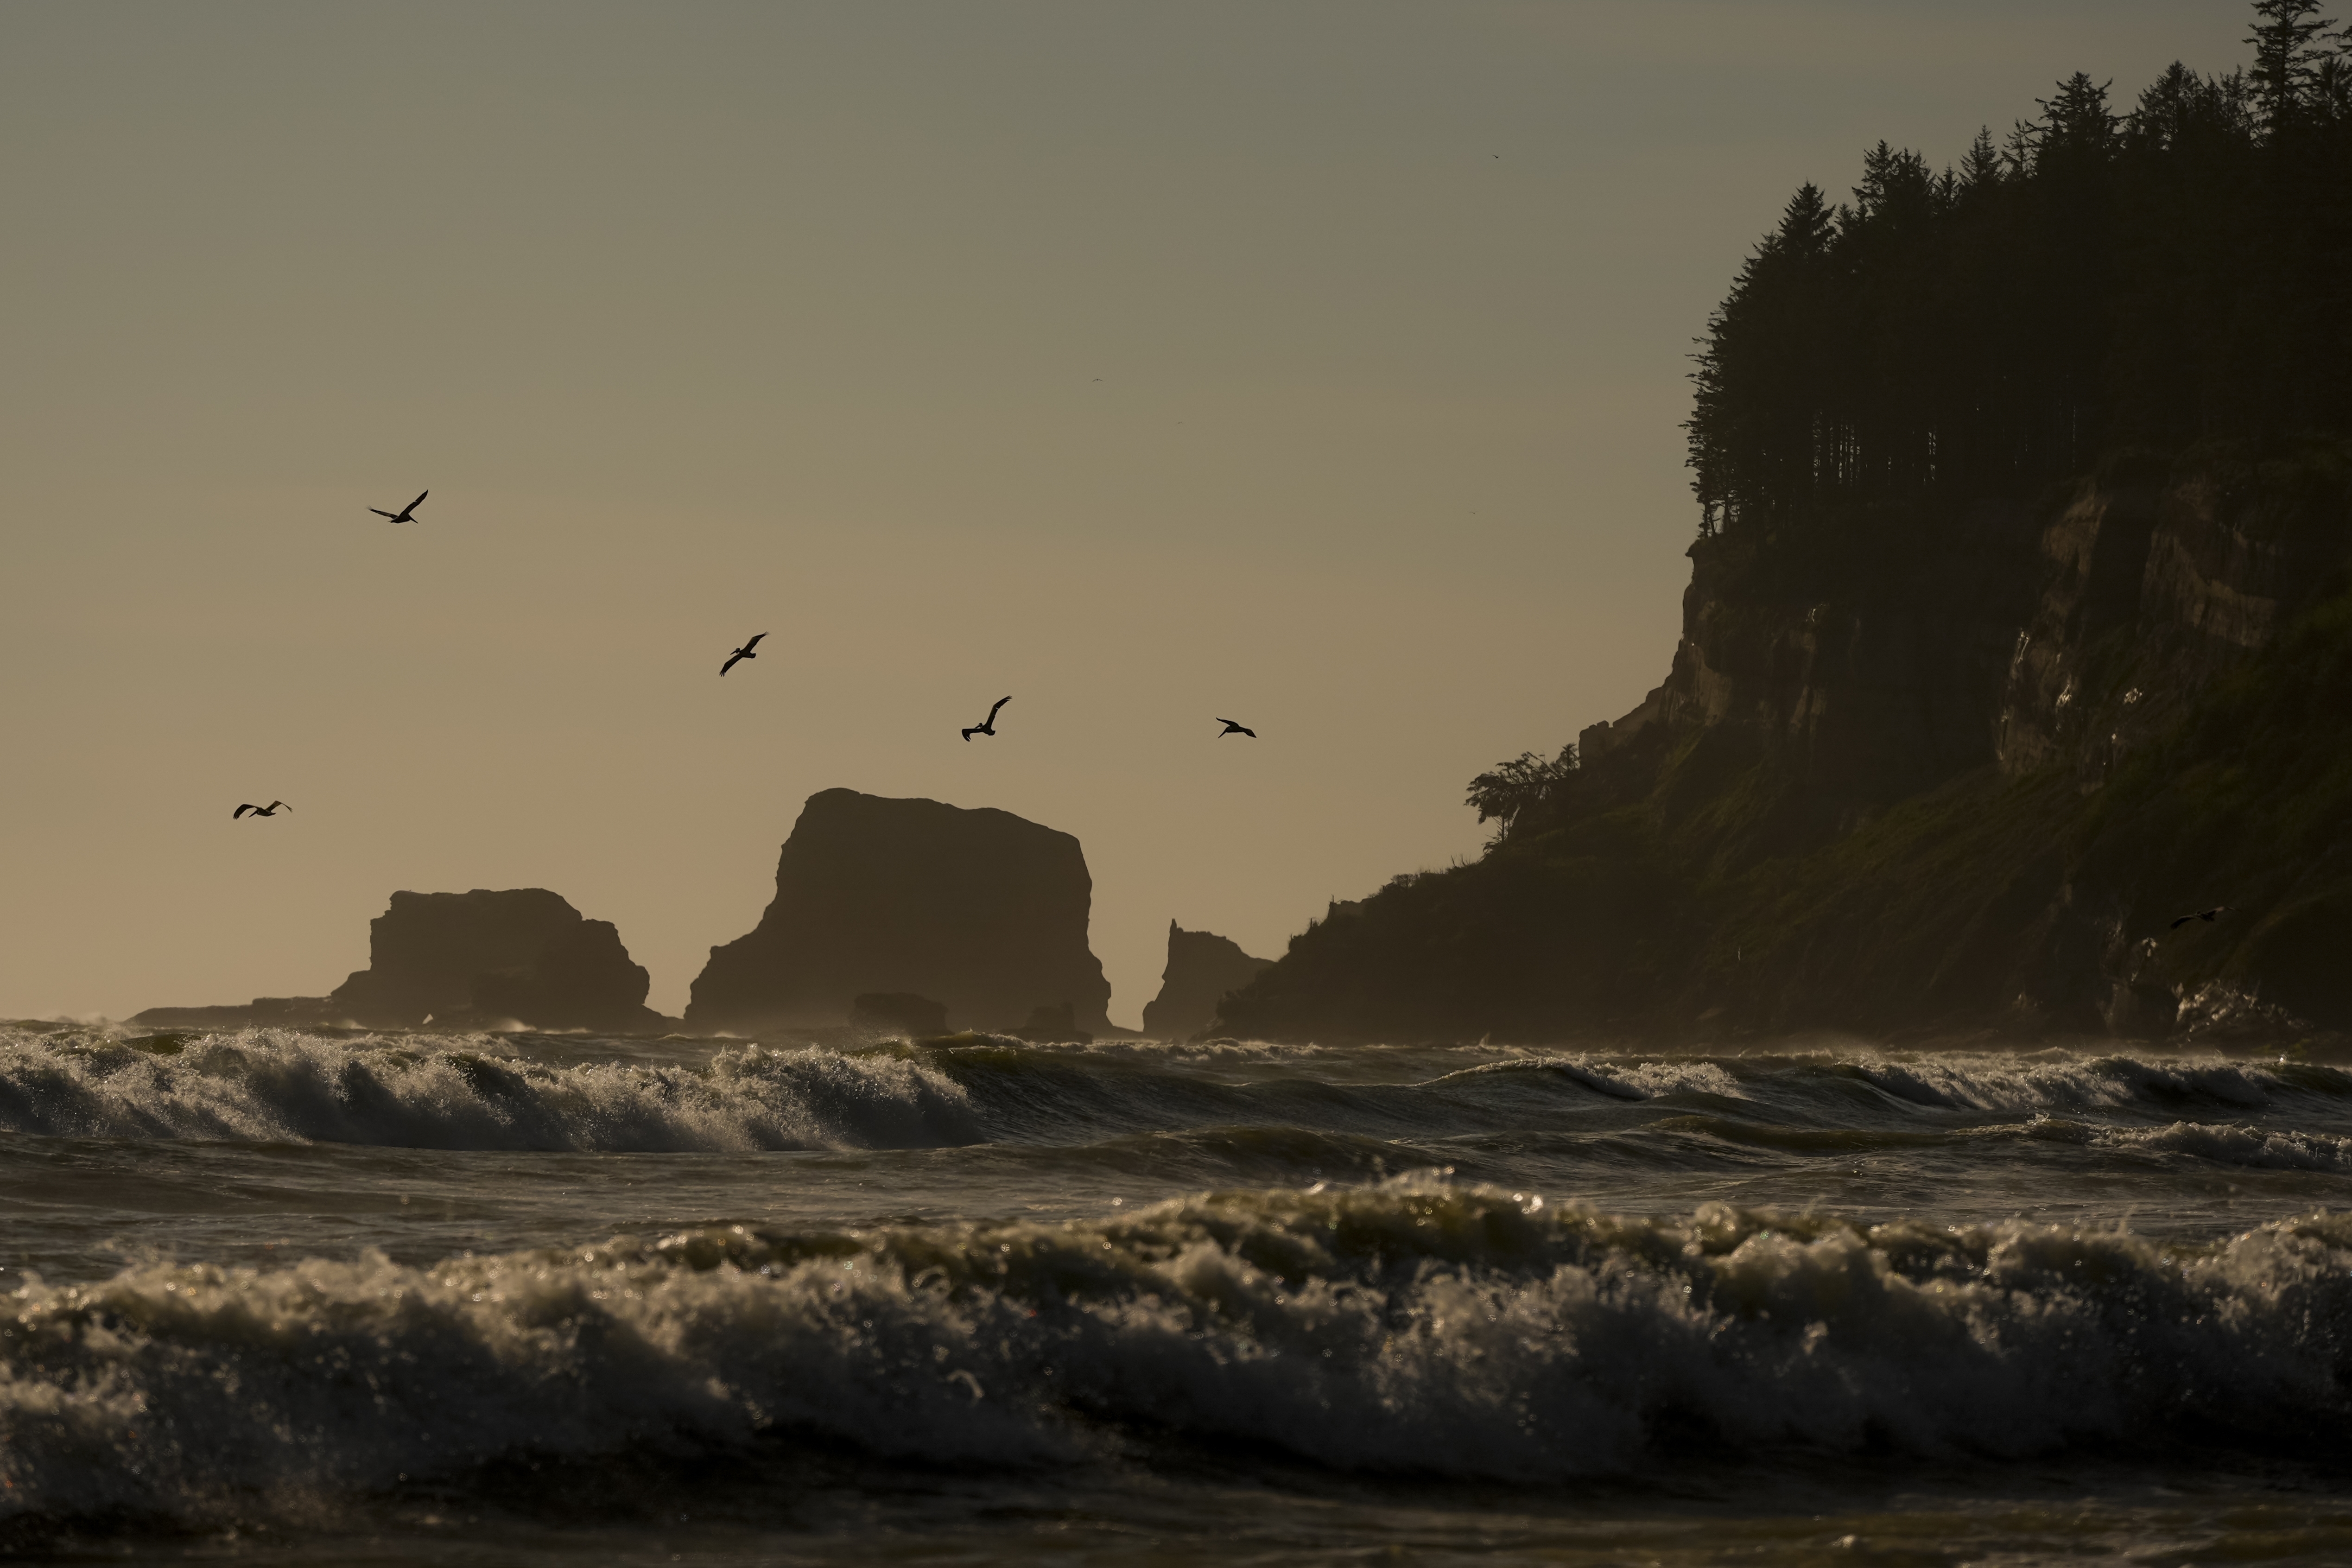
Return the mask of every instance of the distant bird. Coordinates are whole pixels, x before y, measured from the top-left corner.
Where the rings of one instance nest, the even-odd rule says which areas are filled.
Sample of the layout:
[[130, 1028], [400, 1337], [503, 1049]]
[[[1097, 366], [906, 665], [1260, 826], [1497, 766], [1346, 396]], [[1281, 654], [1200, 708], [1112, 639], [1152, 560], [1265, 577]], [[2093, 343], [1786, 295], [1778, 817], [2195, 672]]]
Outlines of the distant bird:
[[417, 521], [413, 516], [415, 508], [429, 495], [429, 491], [423, 492], [398, 513], [385, 511], [381, 509], [368, 508], [372, 512], [388, 519], [394, 524]]
[[997, 713], [1010, 700], [1009, 696], [1000, 699], [992, 705], [987, 719], [978, 725], [962, 729], [961, 734], [967, 743], [973, 734], [978, 733], [994, 736], [993, 723]]
[[266, 806], [242, 803], [233, 814], [233, 820], [240, 818], [249, 812], [259, 817], [272, 816], [280, 809], [291, 810], [290, 805], [278, 800], [275, 800]]
[[2211, 909], [2178, 917], [2171, 921], [2168, 929], [2175, 930], [2192, 921], [2213, 921], [2220, 913], [2227, 911], [2231, 906], [2217, 906]]
[[1217, 738], [1223, 738], [1226, 735], [1238, 732], [1256, 739], [1255, 731], [1228, 719], [1220, 718], [1215, 721], [1225, 726]]
[[763, 633], [756, 635], [740, 648], [732, 651], [723, 665], [720, 672], [722, 677], [739, 661], [756, 658], [755, 646], [768, 634]]

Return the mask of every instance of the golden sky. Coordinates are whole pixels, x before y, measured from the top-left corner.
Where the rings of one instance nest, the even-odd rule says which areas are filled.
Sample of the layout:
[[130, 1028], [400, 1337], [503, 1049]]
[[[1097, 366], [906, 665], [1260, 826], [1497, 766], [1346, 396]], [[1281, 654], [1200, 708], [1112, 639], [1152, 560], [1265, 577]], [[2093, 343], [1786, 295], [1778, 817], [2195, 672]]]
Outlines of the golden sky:
[[[1689, 341], [1798, 181], [1844, 190], [1880, 136], [1952, 161], [1982, 121], [2000, 132], [2076, 68], [2131, 96], [2171, 58], [2219, 69], [2244, 59], [2238, 0], [1465, 4], [203, 5], [0, 5], [0, 578], [1, 1016], [81, 1016], [326, 991], [366, 962], [366, 925], [394, 890], [547, 886], [619, 931], [674, 1013], [708, 952], [755, 923], [801, 800], [831, 785], [1003, 808], [1080, 837], [1095, 879], [1093, 940], [1127, 1025], [1156, 990], [1171, 917], [1270, 956], [1326, 903], [1480, 847], [1461, 786], [1485, 766], [1627, 710], [1666, 671], [1696, 517], [1681, 463]], [[1010, 691], [994, 742], [956, 735]], [[727, 650], [761, 630], [760, 659], [718, 678]], [[371, 517], [431, 488], [415, 527]], [[235, 805], [277, 797], [293, 813], [232, 823]]]

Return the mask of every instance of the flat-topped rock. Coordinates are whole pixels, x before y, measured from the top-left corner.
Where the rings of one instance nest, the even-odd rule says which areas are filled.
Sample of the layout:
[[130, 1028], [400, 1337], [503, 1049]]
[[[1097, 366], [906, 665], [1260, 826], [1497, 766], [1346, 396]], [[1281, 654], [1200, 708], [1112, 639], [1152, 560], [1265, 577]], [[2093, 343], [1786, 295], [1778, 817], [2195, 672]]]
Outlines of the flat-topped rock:
[[562, 897], [541, 888], [436, 893], [394, 892], [385, 913], [371, 922], [371, 963], [325, 997], [261, 998], [244, 1007], [156, 1008], [137, 1015], [131, 1022], [157, 1027], [220, 1027], [348, 1024], [372, 1028], [477, 1028], [512, 1023], [541, 1029], [578, 1028], [607, 1033], [660, 1032], [674, 1022], [643, 1005], [650, 985], [647, 971], [632, 962], [612, 922], [587, 920]]
[[780, 854], [776, 895], [752, 932], [717, 948], [694, 985], [686, 1020], [696, 1028], [741, 1030], [841, 1025], [861, 994], [914, 994], [943, 1005], [948, 1026], [1009, 1030], [1025, 1026], [1038, 1009], [1068, 1007], [1073, 1030], [1107, 1034], [1109, 985], [1087, 944], [1092, 882], [1077, 838], [998, 809], [962, 808], [927, 799], [895, 799], [835, 788], [810, 796]]

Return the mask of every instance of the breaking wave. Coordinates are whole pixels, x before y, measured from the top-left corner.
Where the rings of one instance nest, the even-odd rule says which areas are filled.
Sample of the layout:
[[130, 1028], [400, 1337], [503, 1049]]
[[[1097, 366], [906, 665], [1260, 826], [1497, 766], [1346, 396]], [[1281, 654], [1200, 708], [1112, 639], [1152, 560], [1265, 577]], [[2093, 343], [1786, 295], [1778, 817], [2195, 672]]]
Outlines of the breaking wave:
[[707, 1070], [619, 1064], [558, 1067], [471, 1049], [420, 1048], [412, 1041], [341, 1040], [289, 1031], [257, 1029], [191, 1038], [63, 1040], [28, 1035], [0, 1042], [0, 1130], [59, 1136], [352, 1143], [436, 1149], [653, 1152], [932, 1147], [974, 1142], [982, 1138], [965, 1089], [929, 1064], [903, 1056], [744, 1047], [719, 1052]]
[[1295, 1129], [1320, 1138], [1426, 1141], [1507, 1131], [1597, 1128], [1640, 1104], [1684, 1113], [1658, 1123], [1755, 1147], [1822, 1153], [2004, 1135], [1988, 1118], [2032, 1118], [2032, 1138], [2282, 1170], [2352, 1171], [2352, 1142], [2325, 1132], [2254, 1125], [2280, 1114], [2352, 1111], [2352, 1074], [2308, 1064], [2004, 1055], [1710, 1058], [1511, 1057], [1421, 1078], [1440, 1058], [1372, 1054], [1333, 1066], [1311, 1048], [1223, 1042], [1200, 1047], [1037, 1046], [987, 1035], [845, 1049], [715, 1043], [708, 1060], [540, 1061], [493, 1037], [338, 1036], [259, 1028], [145, 1037], [0, 1028], [0, 1131], [61, 1137], [351, 1144], [443, 1150], [659, 1152], [944, 1148], [981, 1143], [1096, 1143], [1179, 1129]]
[[148, 1264], [89, 1285], [23, 1284], [0, 1299], [0, 1521], [154, 1517], [195, 1523], [257, 1508], [312, 1509], [428, 1479], [458, 1486], [484, 1467], [656, 1449], [698, 1455], [844, 1446], [879, 1459], [1020, 1467], [1129, 1453], [1171, 1438], [1260, 1444], [1331, 1468], [1528, 1483], [1625, 1470], [1676, 1445], [2013, 1456], [2102, 1444], [2341, 1432], [2352, 1365], [2352, 1217], [2323, 1215], [2264, 1226], [2209, 1247], [2168, 1248], [2117, 1230], [1856, 1223], [1706, 1205], [1680, 1219], [1618, 1218], [1495, 1189], [1402, 1179], [1371, 1187], [1196, 1196], [1088, 1223], [766, 1234], [738, 1227], [402, 1268], [377, 1256], [262, 1270]]

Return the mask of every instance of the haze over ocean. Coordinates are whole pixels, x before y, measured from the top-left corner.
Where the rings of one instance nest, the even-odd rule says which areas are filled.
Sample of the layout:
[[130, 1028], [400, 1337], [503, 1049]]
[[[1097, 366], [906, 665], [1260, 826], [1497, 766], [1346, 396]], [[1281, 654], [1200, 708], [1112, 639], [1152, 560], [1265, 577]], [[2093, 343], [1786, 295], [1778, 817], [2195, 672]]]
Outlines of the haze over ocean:
[[[1838, 464], [1874, 476], [1915, 426], [1782, 397], [1826, 339], [1947, 260], [1921, 213], [1964, 216], [1993, 309], [2085, 268], [2005, 241], [2157, 168], [2352, 182], [2352, 75], [2313, 68], [2250, 116], [2234, 86], [2178, 76], [2116, 153], [2107, 115], [2175, 59], [2222, 72], [2245, 59], [2242, 3], [1630, 3], [1602, 5], [0, 6], [0, 146], [6, 149], [0, 670], [12, 746], [0, 818], [0, 1558], [322, 1563], [1903, 1563], [2352, 1562], [2352, 1036], [2329, 946], [2351, 919], [2352, 570], [2352, 438], [2331, 426], [2166, 469], [2147, 447], [2074, 491], [1773, 509]], [[1683, 466], [1691, 342], [1776, 221], [1714, 336], [1696, 431], [1715, 484], [1689, 610], [1681, 694], [1546, 763], [1666, 671], [1697, 516]], [[1934, 483], [2081, 443], [2082, 383], [2053, 374], [2014, 431], [1899, 451]], [[1946, 184], [1881, 146], [1862, 217], [1826, 209], [1882, 140], [1946, 163], [2078, 68], [2050, 140]], [[1843, 720], [1757, 763], [1727, 712], [1802, 662], [1796, 708]], [[2131, 230], [2136, 279], [2243, 282], [2157, 221]], [[2352, 226], [2274, 201], [2280, 255], [2325, 273]], [[2030, 768], [1995, 768], [1976, 698], [2006, 659]], [[2327, 390], [2341, 359], [2240, 311], [2243, 340]], [[1809, 682], [1832, 640], [1910, 683]], [[2239, 841], [2271, 837], [2237, 885], [2172, 897]], [[1889, 358], [1882, 336], [1846, 331], [1843, 396]], [[1834, 606], [1809, 593], [1841, 547], [1866, 566]], [[2132, 321], [2161, 347], [2176, 296], [2150, 286]], [[1880, 728], [1948, 771], [1881, 769]], [[1916, 639], [1863, 640], [1907, 604]]]
[[[1664, 670], [1695, 517], [1682, 465], [1690, 341], [1798, 180], [1842, 190], [1877, 138], [1956, 159], [1981, 122], [2027, 115], [2066, 69], [2144, 83], [2170, 60], [2238, 62], [2245, 25], [2235, 4], [1779, 5], [1276, 8], [408, 6], [383, 12], [268, 5], [0, 9], [0, 103], [13, 219], [0, 269], [9, 298], [0, 693], [23, 749], [0, 823], [0, 1015], [46, 1017], [304, 991], [364, 963], [358, 935], [390, 890], [548, 886], [620, 930], [672, 1014], [709, 947], [751, 927], [798, 802], [825, 786], [1003, 807], [1077, 835], [1096, 878], [1094, 941], [1128, 1026], [1154, 990], [1170, 918], [1270, 954], [1333, 898], [1477, 849], [1462, 780], [1628, 708]], [[1000, 744], [963, 746], [953, 731], [1013, 691]], [[227, 808], [276, 795], [297, 808], [256, 835]], [[1254, 751], [1208, 744], [1222, 712], [1263, 731]], [[724, 652], [764, 629], [760, 663], [712, 679]], [[416, 526], [370, 517], [432, 486]]]

